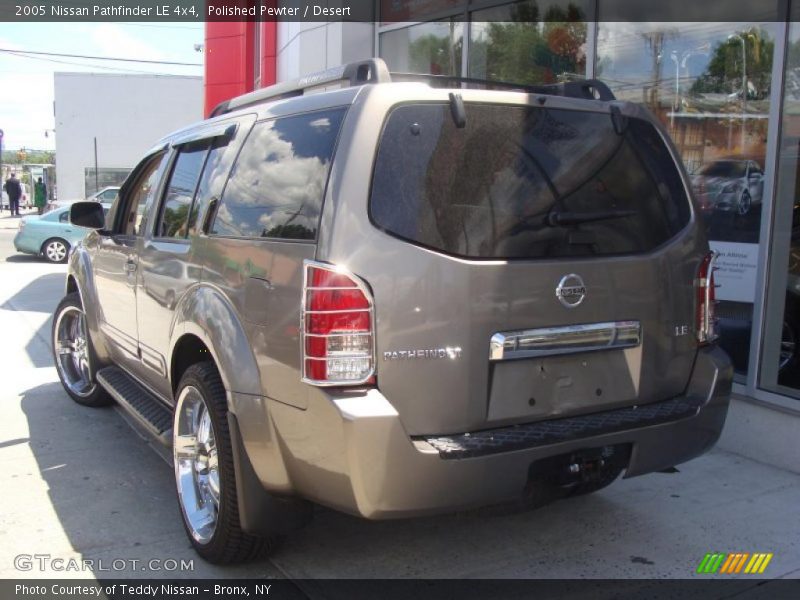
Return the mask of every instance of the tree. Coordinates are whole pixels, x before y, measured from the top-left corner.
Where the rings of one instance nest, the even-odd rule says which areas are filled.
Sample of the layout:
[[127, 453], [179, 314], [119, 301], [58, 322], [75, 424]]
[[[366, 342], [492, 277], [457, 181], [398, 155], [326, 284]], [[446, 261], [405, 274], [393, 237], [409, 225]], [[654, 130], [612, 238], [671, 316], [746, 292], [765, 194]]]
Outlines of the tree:
[[[774, 48], [774, 41], [767, 36], [763, 30], [755, 27], [747, 31], [737, 32], [736, 36], [717, 43], [705, 71], [695, 81], [690, 89], [694, 94], [710, 93], [724, 93], [741, 92], [742, 85], [743, 67], [750, 89], [748, 98], [763, 99], [769, 96]], [[744, 57], [742, 41], [744, 39]], [[790, 45], [790, 56], [793, 51]]]
[[454, 41], [454, 30], [455, 22], [450, 22], [450, 36], [446, 37], [433, 34], [427, 34], [412, 42], [409, 47], [410, 71], [417, 73], [426, 73], [452, 75], [457, 75], [460, 71], [462, 47], [464, 41], [460, 37]]
[[585, 58], [583, 47], [586, 43], [587, 28], [581, 9], [571, 4], [566, 9], [551, 7], [540, 20], [539, 8], [536, 3], [522, 3], [511, 6], [509, 22], [488, 22], [484, 39], [474, 41], [471, 47], [472, 56], [471, 64], [484, 66], [479, 76], [489, 79], [533, 84], [554, 82], [563, 74], [582, 73], [585, 69]]

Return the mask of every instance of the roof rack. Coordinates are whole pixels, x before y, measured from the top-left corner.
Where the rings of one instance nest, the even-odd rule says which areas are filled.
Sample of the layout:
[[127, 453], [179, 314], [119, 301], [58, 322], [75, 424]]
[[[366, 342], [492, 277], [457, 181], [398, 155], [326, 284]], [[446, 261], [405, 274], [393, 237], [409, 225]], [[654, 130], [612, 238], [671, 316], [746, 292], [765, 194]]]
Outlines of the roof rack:
[[453, 84], [472, 86], [479, 86], [483, 89], [506, 89], [546, 95], [552, 95], [586, 99], [596, 99], [604, 101], [615, 100], [616, 98], [613, 93], [604, 82], [594, 79], [584, 79], [553, 84], [532, 85], [519, 83], [456, 76], [390, 72], [391, 80], [396, 82], [405, 81], [424, 81], [429, 83], [434, 87], [453, 87]]
[[264, 102], [303, 95], [307, 90], [345, 81], [351, 86], [376, 83], [386, 83], [392, 81], [384, 60], [377, 58], [373, 58], [310, 74], [295, 80], [280, 83], [242, 95], [217, 105], [211, 112], [210, 117], [214, 117], [235, 110]]
[[299, 96], [312, 89], [338, 83], [346, 82], [351, 86], [407, 81], [426, 82], [435, 87], [481, 86], [485, 89], [507, 89], [539, 94], [561, 96], [586, 99], [615, 100], [615, 96], [605, 83], [595, 79], [571, 81], [557, 84], [533, 85], [455, 76], [389, 72], [385, 62], [379, 58], [373, 58], [314, 73], [298, 79], [277, 84], [245, 94], [221, 103], [214, 108], [209, 116], [214, 117], [242, 108], [270, 101]]

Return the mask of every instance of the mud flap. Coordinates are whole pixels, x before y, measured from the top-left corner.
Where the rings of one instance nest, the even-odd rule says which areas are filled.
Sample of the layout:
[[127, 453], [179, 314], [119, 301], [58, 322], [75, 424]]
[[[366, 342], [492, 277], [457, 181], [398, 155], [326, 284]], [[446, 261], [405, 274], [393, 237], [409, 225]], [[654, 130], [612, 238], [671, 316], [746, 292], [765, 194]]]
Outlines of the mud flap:
[[265, 490], [258, 478], [243, 446], [237, 419], [233, 413], [229, 412], [227, 416], [233, 455], [240, 525], [243, 531], [254, 535], [267, 536], [278, 534], [285, 534], [300, 528], [310, 520], [313, 514], [313, 506], [310, 502], [297, 498], [288, 498], [276, 497]]

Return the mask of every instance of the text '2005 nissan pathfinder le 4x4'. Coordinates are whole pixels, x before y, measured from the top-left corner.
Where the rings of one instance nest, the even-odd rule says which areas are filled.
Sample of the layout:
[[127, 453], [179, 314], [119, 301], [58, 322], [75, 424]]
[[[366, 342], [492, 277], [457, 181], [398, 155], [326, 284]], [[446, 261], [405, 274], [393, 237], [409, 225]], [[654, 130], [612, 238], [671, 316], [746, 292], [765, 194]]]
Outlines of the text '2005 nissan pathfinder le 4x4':
[[271, 539], [305, 522], [314, 502], [371, 519], [407, 517], [525, 498], [537, 505], [547, 498], [599, 490], [623, 472], [629, 477], [671, 467], [705, 452], [717, 441], [725, 419], [733, 376], [728, 357], [715, 346], [713, 259], [691, 200], [687, 177], [664, 131], [644, 108], [616, 100], [601, 81], [582, 81], [538, 87], [391, 73], [375, 58], [247, 94], [218, 106], [210, 119], [166, 137], [134, 168], [105, 222], [99, 204], [78, 202], [71, 208], [71, 222], [96, 229], [70, 255], [65, 297], [55, 312], [52, 338], [58, 373], [70, 397], [89, 407], [116, 401], [150, 434], [172, 449], [178, 496], [187, 533], [197, 551], [209, 561], [229, 562], [251, 558], [269, 547]]

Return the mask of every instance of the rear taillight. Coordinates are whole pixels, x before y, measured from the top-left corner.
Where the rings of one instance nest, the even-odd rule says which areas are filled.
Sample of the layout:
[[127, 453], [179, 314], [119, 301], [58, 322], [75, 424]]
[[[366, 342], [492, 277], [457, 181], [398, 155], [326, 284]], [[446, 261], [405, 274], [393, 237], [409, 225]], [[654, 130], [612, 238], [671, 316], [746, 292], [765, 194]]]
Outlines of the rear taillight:
[[716, 308], [714, 274], [715, 269], [714, 264], [718, 256], [717, 252], [710, 252], [703, 259], [699, 267], [695, 283], [696, 293], [696, 317], [697, 337], [699, 344], [706, 344], [713, 343], [718, 338], [716, 316]]
[[312, 385], [327, 386], [374, 384], [375, 353], [374, 348], [374, 314], [371, 294], [365, 283], [345, 270], [332, 265], [309, 261], [304, 262], [304, 286], [302, 306], [303, 381]]

